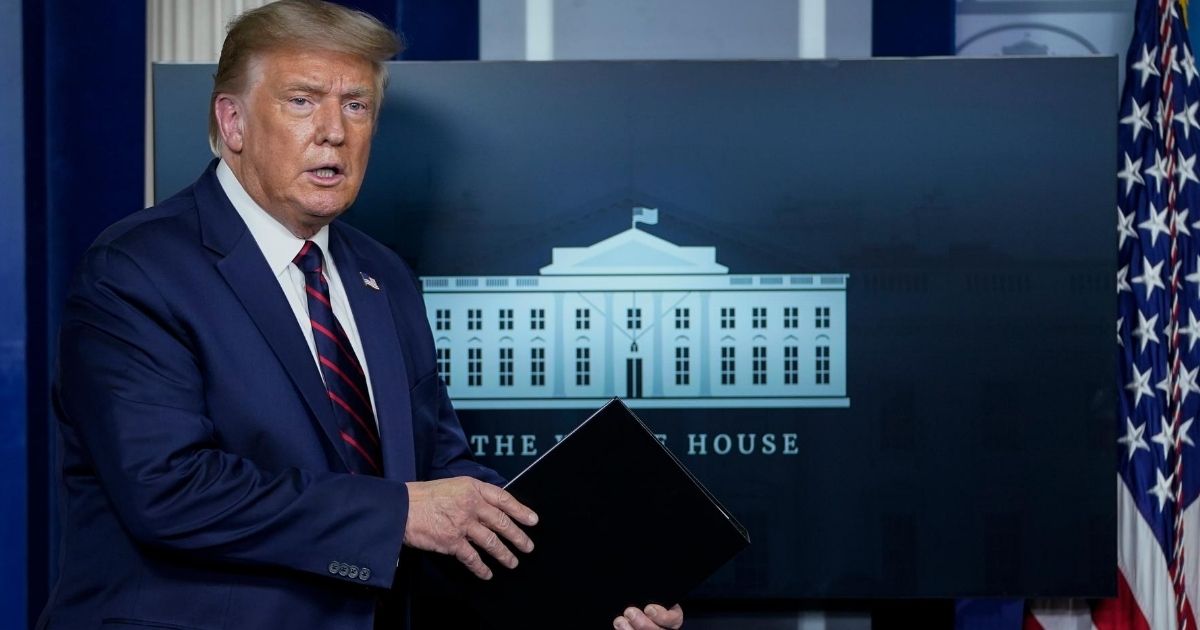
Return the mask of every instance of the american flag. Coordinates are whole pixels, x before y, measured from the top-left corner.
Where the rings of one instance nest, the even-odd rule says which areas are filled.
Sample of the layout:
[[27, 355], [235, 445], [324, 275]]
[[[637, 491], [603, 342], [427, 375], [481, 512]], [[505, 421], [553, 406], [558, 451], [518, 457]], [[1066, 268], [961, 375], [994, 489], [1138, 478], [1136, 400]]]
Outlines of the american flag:
[[1185, 26], [1186, 6], [1175, 0], [1139, 0], [1119, 109], [1116, 206], [1118, 259], [1116, 340], [1118, 355], [1117, 477], [1118, 547], [1117, 597], [1074, 610], [1033, 604], [1026, 627], [1122, 629], [1196, 629], [1193, 604], [1200, 595], [1200, 469], [1192, 425], [1200, 408], [1200, 250], [1192, 240], [1200, 237], [1200, 181], [1196, 171], [1197, 149], [1200, 145], [1200, 80]]

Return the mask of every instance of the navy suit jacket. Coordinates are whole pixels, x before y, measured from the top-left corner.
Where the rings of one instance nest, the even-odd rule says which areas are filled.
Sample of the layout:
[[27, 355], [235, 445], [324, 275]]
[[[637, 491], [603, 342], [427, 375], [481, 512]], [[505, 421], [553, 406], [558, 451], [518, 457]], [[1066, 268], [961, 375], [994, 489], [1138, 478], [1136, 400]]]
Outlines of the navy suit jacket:
[[[420, 293], [412, 274], [396, 254], [355, 229], [335, 221], [330, 227], [330, 253], [336, 261], [361, 337], [372, 381], [383, 452], [384, 478], [349, 474], [332, 410], [305, 338], [259, 247], [216, 181], [215, 160], [195, 184], [161, 204], [134, 214], [106, 230], [87, 252], [69, 293], [63, 319], [53, 397], [63, 441], [64, 537], [59, 580], [38, 625], [43, 628], [164, 628], [208, 630], [258, 628], [370, 629], [380, 597], [394, 584], [409, 504], [404, 482], [467, 475], [497, 482], [496, 474], [471, 460], [467, 442], [436, 370], [435, 353]], [[377, 280], [378, 290], [365, 285], [361, 273]]]

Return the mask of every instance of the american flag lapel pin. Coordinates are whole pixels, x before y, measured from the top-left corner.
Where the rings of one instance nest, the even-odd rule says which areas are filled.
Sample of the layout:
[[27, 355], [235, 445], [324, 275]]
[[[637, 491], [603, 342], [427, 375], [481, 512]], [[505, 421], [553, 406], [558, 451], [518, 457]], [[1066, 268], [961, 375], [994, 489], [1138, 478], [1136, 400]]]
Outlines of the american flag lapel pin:
[[375, 278], [363, 272], [360, 272], [361, 277], [364, 285], [376, 291], [382, 291], [378, 283]]

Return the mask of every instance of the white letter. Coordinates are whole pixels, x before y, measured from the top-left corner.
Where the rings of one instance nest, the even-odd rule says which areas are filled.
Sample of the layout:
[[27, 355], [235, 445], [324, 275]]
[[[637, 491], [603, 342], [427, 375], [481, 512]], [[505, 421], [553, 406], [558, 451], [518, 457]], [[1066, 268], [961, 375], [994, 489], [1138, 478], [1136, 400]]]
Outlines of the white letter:
[[660, 441], [661, 444], [665, 445], [667, 441], [667, 434], [655, 434], [656, 438]]
[[706, 455], [707, 453], [706, 443], [707, 433], [696, 434], [688, 433], [689, 442], [688, 455]]
[[784, 445], [783, 454], [788, 455], [793, 455], [798, 453], [798, 449], [796, 444], [798, 433], [783, 433], [784, 441]]
[[[732, 440], [728, 434], [721, 433], [714, 437], [713, 444], [714, 452], [720, 455], [725, 455], [732, 449]], [[724, 447], [721, 446], [722, 438], [724, 441]]]
[[531, 434], [522, 434], [522, 450], [521, 454], [524, 456], [530, 456], [537, 455], [537, 451], [535, 445], [535, 435]]
[[774, 454], [776, 450], [775, 438], [775, 434], [771, 433], [762, 435], [762, 442], [763, 444], [762, 453], [766, 455]]
[[514, 437], [511, 433], [507, 435], [496, 435], [495, 438], [495, 455], [498, 456], [506, 455], [510, 456], [513, 455], [513, 447]]
[[[737, 435], [738, 439], [738, 449], [741, 454], [748, 455], [752, 453], [756, 444], [756, 434], [752, 433], [748, 434], [739, 434]], [[747, 444], [743, 438], [749, 437], [749, 441]]]
[[489, 437], [485, 435], [474, 435], [469, 438], [475, 447], [474, 454], [476, 457], [484, 455], [484, 448], [489, 441]]

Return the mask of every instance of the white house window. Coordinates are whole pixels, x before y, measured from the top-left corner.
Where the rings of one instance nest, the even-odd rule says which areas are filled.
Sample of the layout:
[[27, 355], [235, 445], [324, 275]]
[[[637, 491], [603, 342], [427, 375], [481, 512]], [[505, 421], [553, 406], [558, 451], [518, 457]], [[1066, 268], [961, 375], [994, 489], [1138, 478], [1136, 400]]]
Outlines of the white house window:
[[513, 348], [509, 347], [503, 347], [499, 349], [499, 382], [500, 386], [513, 386]]
[[450, 309], [436, 309], [435, 318], [435, 324], [436, 330], [442, 331], [451, 329], [451, 313]]
[[590, 308], [577, 308], [575, 311], [575, 330], [590, 330]]
[[482, 326], [482, 309], [468, 309], [468, 330], [481, 330]]
[[473, 347], [468, 349], [468, 386], [477, 387], [482, 385], [482, 348]]
[[830, 346], [816, 346], [816, 370], [815, 372], [816, 384], [830, 384]]
[[586, 386], [590, 385], [590, 370], [591, 366], [590, 359], [590, 348], [582, 347], [577, 347], [575, 354], [575, 360], [576, 386]]
[[784, 329], [794, 329], [798, 328], [799, 316], [799, 307], [792, 306], [790, 307], [784, 307]]
[[541, 347], [535, 347], [530, 349], [530, 354], [531, 366], [530, 370], [531, 378], [531, 386], [540, 387], [545, 385], [545, 348]]
[[735, 385], [735, 347], [731, 346], [721, 346], [721, 361], [720, 365], [721, 373], [721, 385]]
[[730, 329], [735, 328], [735, 318], [736, 320], [735, 308], [731, 307], [722, 307], [720, 310], [720, 327], [723, 329]]
[[764, 307], [754, 307], [752, 310], [752, 328], [759, 329], [767, 328], [767, 309]]
[[815, 312], [815, 328], [830, 328], [830, 308], [826, 306], [824, 307], [816, 307]]
[[530, 330], [543, 330], [545, 327], [545, 309], [531, 309], [530, 314]]
[[799, 347], [795, 345], [784, 346], [784, 385], [794, 385], [799, 383], [799, 366], [798, 353]]
[[627, 329], [632, 330], [636, 330], [641, 328], [642, 319], [642, 312], [641, 308], [627, 308]]
[[752, 383], [756, 385], [763, 385], [767, 384], [767, 346], [755, 346], [752, 350]]
[[682, 346], [675, 348], [675, 384], [685, 386], [690, 384], [690, 348]]
[[499, 321], [499, 330], [513, 330], [513, 309], [499, 309], [498, 317]]
[[442, 380], [447, 387], [451, 386], [451, 348], [437, 348], [436, 352], [437, 368], [440, 376]]
[[684, 308], [675, 308], [674, 312], [675, 318], [675, 328], [682, 330], [690, 328], [690, 308]]

